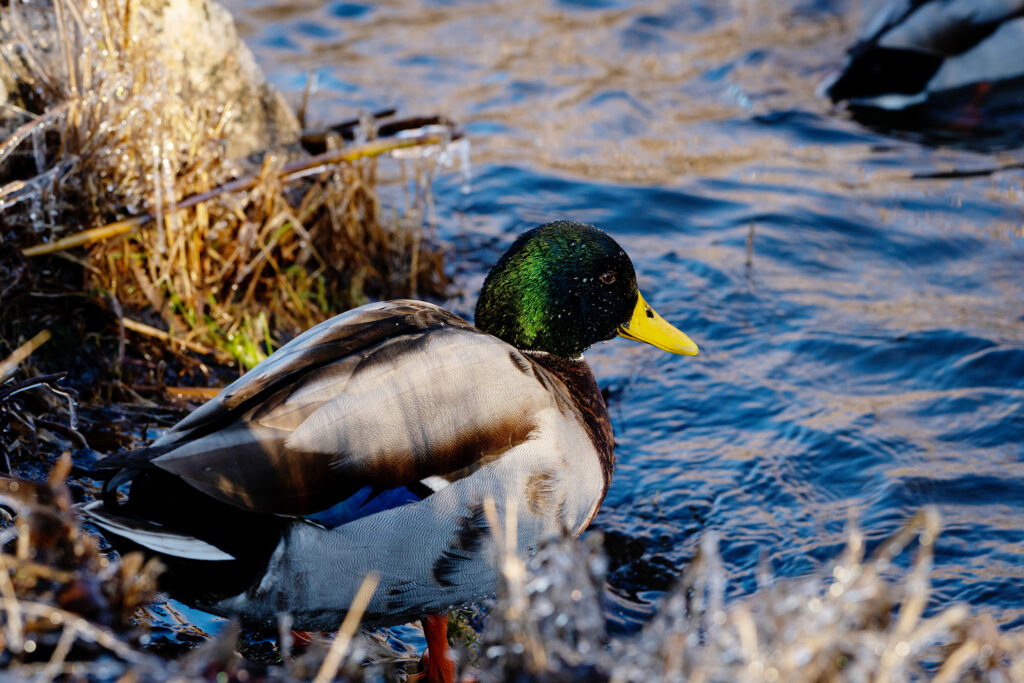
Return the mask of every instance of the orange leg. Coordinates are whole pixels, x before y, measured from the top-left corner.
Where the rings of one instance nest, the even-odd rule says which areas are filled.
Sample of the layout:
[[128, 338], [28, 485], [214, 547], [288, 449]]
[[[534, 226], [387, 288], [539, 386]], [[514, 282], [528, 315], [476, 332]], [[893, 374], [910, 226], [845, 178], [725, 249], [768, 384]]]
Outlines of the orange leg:
[[423, 665], [426, 676], [426, 683], [454, 683], [454, 662], [448, 647], [447, 632], [447, 614], [432, 614], [422, 620], [424, 632], [427, 642], [427, 649], [423, 657]]
[[313, 632], [307, 631], [291, 630], [291, 634], [294, 648], [298, 648], [300, 649], [308, 647], [313, 641]]

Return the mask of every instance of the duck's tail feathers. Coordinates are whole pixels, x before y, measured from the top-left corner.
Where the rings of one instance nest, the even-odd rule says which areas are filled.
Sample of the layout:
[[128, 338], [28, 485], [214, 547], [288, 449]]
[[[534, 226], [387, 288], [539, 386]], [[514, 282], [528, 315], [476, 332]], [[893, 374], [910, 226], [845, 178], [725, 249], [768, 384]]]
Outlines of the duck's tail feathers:
[[104, 531], [161, 555], [193, 560], [222, 562], [236, 560], [234, 556], [207, 542], [194, 537], [170, 531], [161, 525], [134, 517], [114, 513], [105, 507], [103, 501], [95, 501], [80, 507], [81, 511], [88, 520]]
[[99, 459], [91, 465], [92, 469], [99, 472], [129, 468], [143, 469], [147, 467], [153, 467], [150, 461], [173, 450], [180, 444], [166, 444], [168, 445], [154, 446], [115, 453]]
[[150, 463], [153, 459], [173, 449], [172, 445], [162, 447], [152, 447], [117, 453], [100, 459], [91, 465], [91, 469], [105, 480], [102, 491], [102, 495], [107, 507], [113, 509], [118, 506], [117, 496], [116, 492], [119, 487], [135, 478], [141, 472], [155, 467]]

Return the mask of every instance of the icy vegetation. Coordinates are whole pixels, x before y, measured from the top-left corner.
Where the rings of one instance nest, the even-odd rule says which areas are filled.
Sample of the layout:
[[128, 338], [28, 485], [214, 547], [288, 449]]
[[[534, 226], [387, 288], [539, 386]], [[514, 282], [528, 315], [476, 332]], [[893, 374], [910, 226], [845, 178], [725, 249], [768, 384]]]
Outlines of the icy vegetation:
[[[851, 522], [845, 551], [821, 572], [798, 578], [775, 579], [768, 567], [760, 567], [756, 593], [727, 602], [727, 575], [714, 533], [708, 533], [647, 626], [634, 636], [616, 637], [607, 632], [603, 606], [607, 565], [600, 533], [551, 540], [526, 559], [504, 551], [497, 559], [499, 585], [496, 600], [466, 617], [453, 616], [451, 629], [460, 675], [482, 682], [600, 680], [645, 683], [653, 681], [1024, 681], [1024, 634], [1003, 632], [987, 618], [973, 616], [968, 606], [935, 604], [928, 577], [941, 526], [936, 511], [925, 508], [869, 553], [862, 533]], [[279, 634], [242, 633], [229, 622], [213, 637], [175, 612], [180, 647], [158, 647], [151, 607], [161, 566], [135, 553], [120, 557], [105, 550], [100, 537], [81, 527], [72, 502], [95, 494], [95, 485], [79, 465], [90, 457], [72, 420], [73, 402], [57, 378], [11, 379], [0, 385], [0, 448], [20, 471], [54, 463], [46, 484], [0, 476], [0, 508], [5, 516], [0, 533], [0, 664], [15, 675], [46, 680], [65, 674], [113, 680], [131, 671], [147, 680], [225, 676], [230, 679], [329, 680], [336, 674], [347, 680], [400, 680], [417, 668], [418, 652], [389, 632], [358, 634], [358, 604], [336, 634], [320, 634], [305, 648], [292, 644], [286, 618]], [[488, 522], [499, 548], [516, 533], [488, 505]]]

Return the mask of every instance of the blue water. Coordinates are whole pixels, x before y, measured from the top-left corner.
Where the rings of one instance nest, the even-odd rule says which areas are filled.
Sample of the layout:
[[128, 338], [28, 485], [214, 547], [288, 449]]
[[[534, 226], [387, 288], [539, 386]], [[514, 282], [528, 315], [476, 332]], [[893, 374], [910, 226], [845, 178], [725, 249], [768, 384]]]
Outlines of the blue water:
[[[878, 219], [878, 206], [837, 194], [796, 198], [792, 184], [706, 183], [675, 189], [612, 185], [556, 177], [520, 168], [497, 166], [484, 169], [460, 211], [470, 220], [498, 216], [498, 234], [516, 234], [539, 212], [575, 216], [579, 196], [601, 209], [581, 212], [617, 236], [635, 260], [641, 289], [656, 309], [696, 339], [703, 349], [697, 358], [664, 357], [652, 349], [616, 339], [586, 354], [602, 386], [611, 389], [610, 407], [618, 445], [616, 476], [594, 528], [642, 541], [642, 550], [611, 576], [613, 589], [636, 600], [651, 601], [695, 552], [700, 532], [716, 530], [735, 594], [754, 590], [753, 569], [764, 552], [779, 575], [799, 575], [836, 556], [844, 543], [846, 519], [854, 512], [870, 540], [881, 540], [924, 504], [939, 505], [947, 530], [938, 543], [935, 582], [941, 601], [965, 600], [993, 614], [999, 622], [1024, 626], [1019, 596], [1024, 528], [1024, 303], [1017, 278], [1024, 248], [1021, 237], [990, 237], [969, 223], [954, 232], [905, 215], [905, 224]], [[962, 206], [965, 215], [1005, 213], [999, 206], [980, 200]], [[627, 624], [643, 619], [647, 607], [634, 605], [631, 613], [611, 616]], [[777, 208], [729, 199], [756, 191]], [[647, 563], [657, 567], [650, 586], [636, 585]], [[754, 225], [749, 266], [746, 242]], [[467, 278], [466, 289], [475, 289], [478, 278]], [[929, 211], [943, 211], [941, 199]]]
[[815, 88], [840, 62], [856, 28], [857, 2], [575, 2], [271, 3], [236, 0], [228, 4], [271, 79], [296, 101], [310, 71], [319, 78], [309, 109], [314, 120], [341, 120], [362, 108], [399, 107], [406, 114], [443, 113], [463, 122], [474, 146], [474, 181], [467, 195], [455, 175], [442, 175], [434, 186], [437, 236], [450, 247], [456, 289], [449, 306], [468, 317], [487, 267], [520, 231], [558, 217], [589, 221], [612, 233], [632, 255], [645, 298], [702, 347], [695, 358], [674, 357], [622, 339], [596, 346], [586, 356], [607, 392], [618, 446], [614, 483], [592, 528], [605, 532], [612, 557], [607, 618], [620, 630], [633, 630], [694, 554], [702, 532], [718, 532], [733, 597], [754, 591], [754, 570], [762, 555], [782, 577], [809, 573], [840, 553], [849, 516], [855, 515], [871, 544], [893, 532], [922, 505], [937, 505], [946, 527], [936, 546], [933, 608], [962, 600], [1006, 627], [1024, 627], [1024, 310], [1024, 174], [1017, 171], [959, 180], [914, 180], [913, 173], [991, 167], [1022, 157], [1019, 151], [988, 153], [934, 146], [866, 130], [816, 97]]

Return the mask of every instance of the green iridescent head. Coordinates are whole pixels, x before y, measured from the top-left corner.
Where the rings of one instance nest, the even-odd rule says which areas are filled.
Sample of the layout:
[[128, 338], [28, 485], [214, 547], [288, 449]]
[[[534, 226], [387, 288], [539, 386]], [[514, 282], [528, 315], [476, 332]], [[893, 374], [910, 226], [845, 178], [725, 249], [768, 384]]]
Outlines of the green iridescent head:
[[579, 357], [591, 344], [614, 337], [621, 326], [629, 321], [638, 297], [634, 268], [628, 256], [612, 238], [597, 228], [577, 222], [557, 221], [536, 228], [520, 236], [491, 270], [483, 286], [476, 309], [476, 326], [522, 350], [537, 350], [568, 358]]
[[696, 355], [699, 348], [687, 336], [660, 317], [646, 302], [637, 289], [634, 267], [623, 249], [607, 234], [592, 226], [576, 222], [556, 221], [541, 226], [521, 235], [493, 267], [485, 280], [476, 308], [475, 326], [523, 350], [544, 351], [563, 358], [577, 358], [592, 344], [619, 336], [647, 343], [675, 354]]

